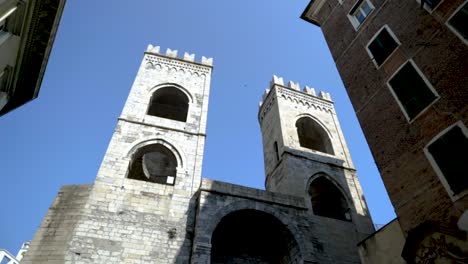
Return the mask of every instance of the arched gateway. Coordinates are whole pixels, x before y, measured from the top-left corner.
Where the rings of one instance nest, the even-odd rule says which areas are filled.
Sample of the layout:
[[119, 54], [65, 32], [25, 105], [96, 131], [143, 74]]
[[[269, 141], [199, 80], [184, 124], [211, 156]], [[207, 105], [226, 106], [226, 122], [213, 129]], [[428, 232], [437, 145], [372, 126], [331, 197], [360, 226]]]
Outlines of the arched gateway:
[[211, 264], [232, 263], [272, 263], [270, 264], [302, 263], [301, 255], [296, 241], [291, 233], [288, 229], [282, 222], [272, 215], [258, 210], [247, 209], [233, 212], [223, 217], [216, 227], [212, 235], [211, 244]]

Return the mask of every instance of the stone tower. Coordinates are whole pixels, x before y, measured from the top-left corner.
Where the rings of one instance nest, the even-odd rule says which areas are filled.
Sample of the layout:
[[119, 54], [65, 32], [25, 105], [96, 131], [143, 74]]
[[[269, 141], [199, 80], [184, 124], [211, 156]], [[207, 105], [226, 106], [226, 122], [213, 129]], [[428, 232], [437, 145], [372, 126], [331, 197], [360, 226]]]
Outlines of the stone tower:
[[360, 239], [374, 231], [328, 94], [315, 95], [300, 92], [292, 82], [288, 88], [276, 77], [260, 108], [260, 121], [264, 137], [267, 178], [267, 191], [201, 178], [212, 60], [202, 57], [201, 63], [194, 62], [194, 56], [187, 54], [177, 59], [177, 52], [169, 50], [163, 56], [158, 48], [149, 45], [94, 183], [90, 185], [63, 186], [31, 242], [31, 246], [22, 263], [178, 263], [208, 264], [235, 263], [283, 263], [300, 264], [323, 263], [350, 264], [359, 262], [356, 244]]
[[150, 45], [146, 51], [137, 75], [93, 185], [66, 186], [62, 188], [32, 242], [32, 248], [25, 259], [25, 263], [101, 263], [189, 263], [195, 213], [195, 193], [200, 188], [212, 63], [212, 59], [202, 57], [201, 62], [195, 62], [193, 54], [186, 54], [181, 58], [177, 58], [177, 51], [168, 49], [165, 55], [160, 54], [160, 48]]
[[261, 102], [258, 116], [262, 132], [266, 181], [266, 191], [277, 192], [305, 198], [311, 213], [315, 216], [331, 218], [354, 223], [358, 233], [369, 234], [372, 230], [371, 221], [360, 185], [329, 93], [321, 92], [317, 95], [314, 89], [307, 86], [301, 91], [298, 83], [290, 82], [286, 86], [282, 78], [274, 76], [269, 87], [266, 91]]

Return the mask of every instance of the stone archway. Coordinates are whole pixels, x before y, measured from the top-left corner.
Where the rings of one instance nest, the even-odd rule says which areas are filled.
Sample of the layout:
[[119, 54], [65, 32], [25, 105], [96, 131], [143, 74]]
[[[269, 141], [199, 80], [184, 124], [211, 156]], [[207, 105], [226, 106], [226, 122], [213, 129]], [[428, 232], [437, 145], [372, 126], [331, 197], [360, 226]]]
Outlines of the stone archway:
[[302, 263], [302, 259], [299, 247], [294, 237], [288, 229], [282, 222], [272, 215], [262, 211], [251, 209], [244, 209], [232, 212], [224, 216], [218, 224], [213, 232], [211, 242], [211, 263], [272, 263], [270, 264]]

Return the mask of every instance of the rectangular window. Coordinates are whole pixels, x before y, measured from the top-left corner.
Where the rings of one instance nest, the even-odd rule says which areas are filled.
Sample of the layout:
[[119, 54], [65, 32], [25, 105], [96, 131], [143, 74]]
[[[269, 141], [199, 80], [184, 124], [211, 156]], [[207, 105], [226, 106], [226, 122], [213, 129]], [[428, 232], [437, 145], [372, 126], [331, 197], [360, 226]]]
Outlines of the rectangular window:
[[452, 196], [458, 195], [468, 188], [468, 177], [466, 173], [466, 164], [468, 164], [468, 137], [466, 129], [460, 121], [456, 126], [451, 127], [448, 131], [444, 132], [429, 144], [425, 150], [426, 153], [430, 159], [433, 166], [438, 174], [443, 180], [444, 183], [450, 191]]
[[386, 25], [376, 35], [368, 45], [367, 48], [372, 58], [375, 62], [377, 66], [380, 66], [390, 55], [399, 45], [395, 38]]
[[279, 151], [278, 145], [276, 141], [274, 143], [274, 148], [276, 160], [278, 162], [280, 160]]
[[420, 0], [421, 2], [421, 7], [427, 6], [428, 7], [431, 9], [433, 9], [443, 0]]
[[466, 2], [456, 11], [455, 11], [451, 18], [449, 18], [447, 23], [452, 30], [466, 43], [468, 42], [468, 2]]
[[356, 29], [363, 23], [370, 13], [374, 10], [374, 6], [372, 4], [369, 0], [359, 0], [354, 6], [349, 13], [348, 16], [354, 28]]
[[410, 60], [402, 67], [396, 73], [388, 82], [390, 87], [398, 102], [403, 109], [409, 121], [413, 119], [430, 105], [434, 101], [439, 97], [437, 95], [430, 85], [430, 83], [423, 79], [422, 74], [421, 75]]

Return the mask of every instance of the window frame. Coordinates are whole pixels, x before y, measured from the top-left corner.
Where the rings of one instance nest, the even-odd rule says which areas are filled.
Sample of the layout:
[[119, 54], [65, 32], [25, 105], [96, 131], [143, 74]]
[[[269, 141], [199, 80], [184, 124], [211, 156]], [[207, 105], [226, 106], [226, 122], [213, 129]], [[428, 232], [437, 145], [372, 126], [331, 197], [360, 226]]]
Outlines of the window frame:
[[[431, 14], [445, 1], [443, 0], [441, 0], [437, 5], [432, 8], [431, 8], [426, 4], [424, 4], [423, 8]], [[416, 0], [416, 1], [419, 5], [420, 7], [421, 3], [421, 0]]]
[[468, 0], [467, 0], [458, 7], [456, 9], [450, 16], [445, 23], [448, 28], [460, 39], [461, 39], [464, 44], [467, 45], [468, 45], [468, 39], [465, 39], [458, 31], [458, 30], [451, 25], [450, 26], [449, 22], [453, 17], [456, 14], [461, 10], [463, 6], [468, 5]]
[[[398, 68], [388, 79], [386, 83], [391, 93], [395, 99], [400, 108], [404, 115], [407, 120], [407, 122], [411, 124], [413, 122], [435, 103], [440, 99], [440, 96], [427, 78], [412, 59], [410, 59], [400, 65]], [[405, 108], [396, 94], [393, 88], [390, 84], [390, 80], [392, 80], [400, 71], [407, 63], [411, 63], [413, 67], [429, 89], [435, 96], [436, 98], [424, 108], [416, 115], [412, 118], [409, 117], [407, 112], [406, 112]]]
[[468, 189], [465, 190], [455, 195], [450, 186], [450, 185], [441, 170], [439, 166], [432, 155], [429, 151], [429, 146], [431, 145], [449, 131], [456, 126], [460, 127], [463, 134], [468, 138], [468, 129], [461, 120], [460, 120], [455, 123], [449, 126], [443, 130], [430, 140], [424, 147], [423, 151], [430, 164], [447, 192], [452, 201], [455, 201], [467, 195], [468, 195]]
[[[370, 0], [358, 0], [353, 6], [348, 13], [347, 16], [355, 30], [357, 31], [367, 20], [368, 17], [374, 12], [375, 8], [375, 7]], [[370, 12], [367, 14], [362, 22], [359, 22], [359, 21], [355, 15], [356, 13], [361, 11], [361, 6], [365, 3], [367, 3], [371, 8]]]
[[[366, 46], [366, 50], [370, 58], [378, 70], [379, 69], [389, 60], [389, 59], [396, 51], [399, 47], [400, 47], [401, 43], [398, 39], [394, 33], [386, 23], [385, 25], [380, 28], [377, 32], [370, 40]], [[375, 57], [370, 50], [369, 47], [371, 44], [378, 36], [385, 28], [389, 34], [397, 44], [397, 46], [385, 59], [379, 66], [374, 58]]]

